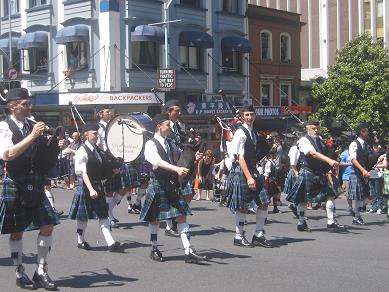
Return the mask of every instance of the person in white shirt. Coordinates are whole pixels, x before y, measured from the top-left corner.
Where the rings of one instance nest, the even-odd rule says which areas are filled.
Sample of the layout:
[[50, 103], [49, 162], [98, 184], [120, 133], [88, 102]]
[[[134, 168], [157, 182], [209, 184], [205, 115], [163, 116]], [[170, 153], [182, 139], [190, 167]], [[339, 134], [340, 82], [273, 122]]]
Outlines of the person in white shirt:
[[170, 132], [169, 119], [168, 114], [158, 114], [152, 119], [155, 126], [155, 133], [154, 137], [146, 142], [144, 154], [147, 162], [151, 164], [152, 168], [152, 173], [148, 187], [146, 191], [146, 198], [140, 214], [140, 219], [149, 223], [150, 237], [152, 248], [150, 255], [151, 260], [162, 262], [164, 259], [158, 248], [158, 239], [159, 221], [176, 218], [177, 222], [177, 230], [181, 238], [185, 251], [185, 263], [198, 263], [205, 260], [206, 258], [198, 254], [191, 245], [189, 239], [189, 225], [186, 221], [186, 216], [192, 213], [180, 190], [178, 176], [184, 176], [188, 174], [189, 169], [176, 166], [174, 161], [177, 161], [180, 151], [173, 143], [166, 139]]
[[[291, 147], [288, 154], [289, 159], [290, 169], [285, 180], [284, 189], [284, 193], [287, 195], [286, 200], [289, 201], [288, 197], [289, 193], [292, 189], [295, 183], [301, 183], [301, 177], [298, 176], [300, 166], [299, 163], [300, 152], [298, 149], [297, 145], [297, 141], [295, 141], [295, 142]], [[297, 208], [295, 204], [291, 202], [288, 206], [288, 208], [292, 211], [296, 218], [298, 218]]]

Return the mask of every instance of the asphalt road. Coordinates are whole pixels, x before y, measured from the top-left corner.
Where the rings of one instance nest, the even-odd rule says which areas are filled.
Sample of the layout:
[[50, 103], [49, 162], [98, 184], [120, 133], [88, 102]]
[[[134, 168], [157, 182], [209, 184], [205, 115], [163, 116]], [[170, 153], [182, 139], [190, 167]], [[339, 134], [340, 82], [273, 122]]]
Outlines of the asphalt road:
[[[113, 231], [114, 238], [124, 244], [124, 253], [111, 253], [107, 251], [103, 237], [96, 221], [89, 221], [86, 237], [89, 243], [95, 248], [91, 251], [86, 251], [76, 248], [76, 222], [65, 218], [74, 194], [70, 191], [55, 189], [56, 207], [65, 211], [60, 224], [55, 229], [54, 242], [49, 260], [49, 273], [56, 281], [61, 291], [286, 291], [370, 291], [389, 291], [389, 282], [388, 278], [389, 264], [389, 222], [385, 215], [363, 214], [367, 226], [360, 227], [351, 226], [351, 218], [346, 214], [344, 198], [337, 201], [339, 222], [350, 226], [348, 233], [340, 234], [327, 233], [324, 210], [308, 211], [309, 223], [313, 233], [299, 233], [296, 229], [296, 220], [286, 206], [281, 206], [281, 214], [269, 214], [269, 223], [266, 227], [267, 238], [281, 247], [270, 249], [259, 248], [251, 249], [238, 248], [232, 245], [234, 234], [234, 217], [228, 209], [218, 207], [218, 203], [203, 201], [191, 203], [194, 215], [189, 218], [192, 232], [192, 243], [199, 252], [208, 256], [211, 260], [202, 265], [185, 264], [181, 240], [164, 236], [162, 228], [159, 234], [160, 249], [167, 261], [163, 263], [152, 262], [149, 258], [149, 234], [145, 224], [139, 221], [137, 215], [128, 215], [124, 201], [114, 210], [121, 226]], [[4, 235], [0, 237], [0, 275], [1, 291], [20, 291], [15, 285], [14, 269], [11, 265], [10, 254], [8, 246], [8, 236]], [[28, 274], [32, 276], [35, 266], [36, 240], [37, 232], [27, 232], [24, 237], [24, 259]], [[249, 223], [245, 229], [250, 240], [255, 228], [255, 216], [249, 215]]]

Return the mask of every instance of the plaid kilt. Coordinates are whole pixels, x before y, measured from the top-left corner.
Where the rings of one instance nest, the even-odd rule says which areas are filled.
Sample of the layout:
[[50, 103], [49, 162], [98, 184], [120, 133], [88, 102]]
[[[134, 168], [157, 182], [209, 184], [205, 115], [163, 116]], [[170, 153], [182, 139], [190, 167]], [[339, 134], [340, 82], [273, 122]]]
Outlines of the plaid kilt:
[[137, 172], [135, 168], [130, 164], [129, 163], [125, 163], [121, 166], [120, 173], [116, 174], [115, 174], [105, 182], [105, 191], [108, 192], [114, 192], [123, 189], [136, 187], [138, 186], [136, 182], [138, 180], [137, 177]]
[[73, 157], [69, 157], [71, 158], [68, 158], [69, 171], [69, 175], [74, 176], [75, 176], [75, 168], [74, 161]]
[[317, 175], [310, 170], [306, 168], [301, 168], [295, 183], [290, 191], [287, 196], [287, 201], [292, 202], [297, 204], [301, 202], [316, 203], [327, 201], [330, 197], [337, 198], [338, 194], [333, 187], [325, 174]]
[[228, 175], [223, 174], [220, 180], [219, 187], [220, 190], [222, 191], [226, 191], [228, 186]]
[[[35, 230], [47, 225], [55, 225], [59, 224], [59, 219], [43, 191], [39, 194], [42, 196], [41, 202], [37, 207], [31, 208], [22, 205], [18, 197], [18, 190], [13, 180], [7, 176], [4, 179], [2, 196], [0, 198], [0, 224], [1, 234], [5, 234]], [[24, 178], [19, 178], [21, 182]], [[43, 190], [43, 184], [41, 189]]]
[[70, 209], [69, 214], [69, 218], [73, 220], [87, 221], [89, 219], [103, 219], [108, 218], [108, 207], [106, 201], [105, 194], [103, 191], [103, 187], [102, 183], [92, 183], [96, 191], [101, 190], [101, 191], [96, 199], [92, 199], [89, 194], [89, 190], [87, 188], [84, 184], [82, 178], [78, 176], [78, 185], [73, 198]]
[[233, 210], [244, 209], [248, 209], [253, 207], [255, 205], [253, 203], [258, 206], [262, 204], [269, 204], [270, 202], [268, 190], [264, 183], [264, 176], [257, 174], [255, 178], [256, 182], [257, 190], [253, 191], [249, 189], [246, 178], [240, 168], [241, 167], [237, 166], [233, 169], [232, 169], [228, 177], [227, 198], [228, 196], [227, 207]]
[[389, 195], [389, 170], [385, 170], [384, 177], [384, 190], [383, 194], [388, 195]]
[[377, 178], [371, 179], [370, 177], [368, 181], [369, 189], [369, 193], [371, 197], [381, 197], [383, 194], [383, 178]]
[[146, 196], [144, 204], [142, 208], [140, 216], [140, 220], [150, 222], [165, 220], [175, 218], [179, 216], [183, 216], [192, 215], [189, 206], [185, 200], [182, 194], [180, 193], [178, 201], [174, 202], [169, 201], [165, 191], [161, 186], [159, 182], [155, 178], [151, 178], [148, 187], [146, 191]]
[[297, 179], [297, 176], [295, 176], [294, 171], [291, 169], [290, 169], [285, 180], [284, 185], [284, 193], [287, 194], [290, 192], [293, 186]]
[[183, 197], [187, 197], [188, 196], [193, 197], [194, 195], [194, 179], [190, 179], [185, 186], [181, 186], [181, 188], [180, 189]]
[[370, 194], [369, 185], [368, 183], [362, 176], [358, 175], [353, 171], [350, 173], [349, 180], [349, 187], [347, 195], [347, 199], [352, 200], [357, 200], [362, 201], [366, 198], [368, 198]]

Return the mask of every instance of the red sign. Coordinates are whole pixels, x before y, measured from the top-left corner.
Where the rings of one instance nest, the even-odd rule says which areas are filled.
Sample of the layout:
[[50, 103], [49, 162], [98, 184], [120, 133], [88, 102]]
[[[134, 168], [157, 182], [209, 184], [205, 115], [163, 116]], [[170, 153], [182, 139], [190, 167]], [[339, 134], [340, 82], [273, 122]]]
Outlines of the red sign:
[[158, 90], [163, 91], [168, 91], [175, 90], [176, 88], [176, 74], [175, 69], [159, 69], [158, 71], [157, 82], [157, 86]]
[[11, 80], [17, 80], [19, 77], [19, 71], [18, 73], [17, 69], [13, 68], [9, 68], [7, 74], [7, 78]]
[[283, 106], [281, 107], [282, 111], [282, 115], [289, 115], [288, 111], [296, 115], [299, 114], [308, 114], [312, 113], [312, 107], [310, 106]]

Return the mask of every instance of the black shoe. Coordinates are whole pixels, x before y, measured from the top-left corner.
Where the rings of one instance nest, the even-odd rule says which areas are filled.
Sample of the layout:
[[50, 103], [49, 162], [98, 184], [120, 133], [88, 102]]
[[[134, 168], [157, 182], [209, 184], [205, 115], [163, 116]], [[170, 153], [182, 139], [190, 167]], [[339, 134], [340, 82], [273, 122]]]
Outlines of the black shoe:
[[114, 217], [112, 221], [116, 223], [121, 222], [117, 219], [115, 218]]
[[120, 252], [121, 250], [121, 244], [119, 242], [115, 242], [107, 248], [110, 250], [108, 251], [113, 252]]
[[84, 241], [85, 242], [79, 243], [78, 242], [77, 246], [79, 249], [90, 250], [92, 249], [88, 242]]
[[258, 237], [254, 235], [252, 239], [252, 244], [255, 246], [263, 247], [268, 248], [273, 248], [274, 246], [274, 245], [267, 241], [264, 235], [262, 235], [259, 237]]
[[244, 247], [249, 248], [254, 248], [254, 245], [249, 242], [243, 235], [242, 238], [243, 239], [238, 239], [234, 238], [234, 240], [233, 244], [236, 246]]
[[164, 259], [161, 252], [157, 249], [159, 248], [153, 248], [150, 253], [150, 258], [155, 261], [162, 262], [164, 261]]
[[279, 213], [281, 211], [276, 207], [274, 207], [273, 210], [273, 214]]
[[297, 230], [301, 232], [311, 232], [311, 231], [308, 226], [305, 220], [303, 224], [298, 224], [297, 226]]
[[344, 225], [340, 225], [336, 220], [335, 222], [331, 224], [327, 224], [327, 231], [330, 232], [342, 232], [346, 231], [346, 229]]
[[19, 267], [18, 265], [17, 271], [21, 276], [19, 279], [17, 276], [16, 281], [16, 285], [19, 287], [23, 289], [32, 290], [36, 290], [37, 288], [37, 287], [33, 281], [32, 282], [24, 271], [24, 267], [20, 265]]
[[185, 263], [192, 263], [196, 264], [203, 261], [207, 260], [207, 258], [206, 256], [202, 256], [197, 253], [196, 250], [192, 249], [191, 250], [188, 255], [185, 255]]
[[39, 275], [35, 272], [32, 280], [39, 286], [42, 287], [47, 290], [53, 290], [53, 291], [57, 290], [57, 286], [56, 286], [55, 282], [52, 281], [47, 272], [42, 273], [44, 274]]
[[137, 205], [139, 204], [134, 204], [131, 206], [134, 213], [135, 214], [140, 214], [142, 208], [141, 204]]
[[176, 231], [172, 229], [169, 230], [165, 229], [165, 234], [166, 236], [175, 237], [180, 237], [180, 234]]
[[361, 217], [357, 218], [353, 218], [353, 220], [352, 224], [355, 225], [366, 225], [366, 224]]
[[288, 207], [293, 213], [295, 216], [296, 217], [298, 218], [297, 208], [294, 204], [290, 204]]
[[58, 211], [58, 210], [54, 208], [53, 207], [54, 211], [58, 217], [59, 217], [64, 214], [64, 211], [62, 210]]

